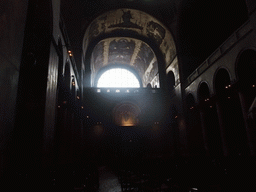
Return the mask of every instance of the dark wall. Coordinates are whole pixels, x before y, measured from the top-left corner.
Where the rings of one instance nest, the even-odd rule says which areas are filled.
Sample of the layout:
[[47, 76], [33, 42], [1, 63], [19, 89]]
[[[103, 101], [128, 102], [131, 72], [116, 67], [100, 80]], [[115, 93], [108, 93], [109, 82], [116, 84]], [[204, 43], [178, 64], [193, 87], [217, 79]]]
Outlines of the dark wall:
[[0, 94], [0, 159], [0, 177], [4, 168], [8, 161], [7, 155], [8, 157], [9, 146], [12, 136], [13, 129], [14, 125], [14, 119], [16, 98], [18, 83], [20, 65], [25, 24], [26, 20], [28, 1], [26, 0], [4, 0], [0, 2]]
[[248, 14], [246, 4], [244, 0], [240, 0], [235, 3], [231, 0], [222, 1], [220, 0], [215, 1], [207, 0], [184, 0], [181, 5], [179, 10], [178, 27], [177, 29], [178, 33], [178, 38], [177, 45], [179, 57], [179, 61], [185, 78], [189, 76], [212, 52], [216, 49], [237, 29], [247, 20]]
[[11, 152], [11, 161], [13, 164], [13, 168], [18, 169], [25, 169], [28, 171], [33, 171], [40, 163], [41, 159], [43, 131], [44, 125], [44, 118], [46, 95], [46, 90], [48, 70], [49, 56], [52, 28], [52, 18], [51, 1], [42, 1], [29, 1], [28, 7], [28, 11], [24, 36], [24, 40], [21, 60], [20, 73], [18, 88], [17, 98], [16, 115], [14, 133]]

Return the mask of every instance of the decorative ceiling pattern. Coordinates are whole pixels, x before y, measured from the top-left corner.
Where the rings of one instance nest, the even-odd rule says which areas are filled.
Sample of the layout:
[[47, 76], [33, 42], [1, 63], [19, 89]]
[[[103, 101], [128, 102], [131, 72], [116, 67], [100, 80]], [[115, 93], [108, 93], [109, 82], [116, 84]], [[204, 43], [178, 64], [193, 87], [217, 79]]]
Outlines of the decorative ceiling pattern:
[[105, 33], [106, 34], [119, 30], [123, 30], [130, 31], [137, 34], [150, 38], [158, 45], [164, 55], [165, 59], [167, 65], [172, 61], [176, 54], [176, 50], [174, 41], [172, 36], [169, 30], [161, 23], [156, 19], [150, 15], [144, 12], [138, 10], [128, 9], [116, 9], [118, 10], [113, 10], [105, 13], [100, 16], [93, 21], [89, 26], [86, 31], [84, 38], [83, 47], [84, 53], [88, 47], [90, 42], [96, 38], [96, 37]]
[[157, 73], [157, 68], [158, 68], [156, 56], [150, 47], [144, 42], [140, 40], [132, 38], [125, 38], [117, 37], [115, 38], [108, 38], [101, 41], [96, 45], [92, 53], [91, 62], [91, 70], [94, 78], [102, 67], [109, 65], [116, 65], [114, 64], [120, 65], [120, 64], [124, 65], [128, 65], [133, 68], [137, 71], [141, 79], [144, 87], [151, 81]]
[[[176, 50], [173, 38], [168, 29], [155, 18], [141, 11], [130, 9], [118, 9], [116, 10], [108, 11], [97, 18], [90, 24], [85, 33], [83, 44], [83, 51], [85, 56], [90, 43], [99, 36], [105, 34], [110, 34], [119, 31], [121, 35], [123, 30], [132, 34], [136, 34], [151, 39], [160, 50], [161, 51], [165, 61], [164, 65], [169, 65], [176, 55]], [[133, 67], [139, 75], [142, 81], [144, 87], [154, 79], [158, 72], [158, 63], [155, 55], [149, 45], [142, 41], [131, 37], [113, 37], [107, 38], [101, 41], [95, 46], [92, 54], [91, 61], [92, 82], [93, 82], [98, 72], [101, 68], [111, 64], [124, 64]]]

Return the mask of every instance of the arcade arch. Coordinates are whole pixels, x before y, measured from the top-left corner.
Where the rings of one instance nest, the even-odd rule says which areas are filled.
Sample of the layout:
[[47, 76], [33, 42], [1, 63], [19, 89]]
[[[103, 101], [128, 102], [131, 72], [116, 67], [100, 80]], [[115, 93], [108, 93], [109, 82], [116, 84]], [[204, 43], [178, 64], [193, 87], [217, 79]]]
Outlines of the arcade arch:
[[256, 136], [255, 129], [255, 119], [249, 118], [251, 116], [248, 114], [252, 113], [253, 107], [254, 109], [256, 94], [256, 76], [255, 78], [256, 70], [256, 51], [251, 49], [250, 49], [243, 51], [239, 56], [237, 60], [236, 67], [236, 71], [238, 79], [238, 92], [242, 110], [244, 122], [245, 124], [250, 151], [252, 155], [254, 154], [256, 144], [255, 141]]
[[167, 75], [168, 87], [169, 91], [172, 91], [174, 89], [175, 85], [175, 77], [173, 72], [171, 71], [169, 71]]
[[243, 119], [242, 113], [241, 106], [238, 93], [234, 87], [231, 83], [229, 74], [227, 70], [222, 68], [217, 71], [215, 78], [215, 86], [217, 98], [217, 108], [220, 125], [220, 127], [222, 134], [222, 142], [226, 151], [224, 155], [232, 156], [243, 155], [247, 155], [249, 151], [248, 150], [246, 131]]
[[202, 130], [201, 126], [200, 115], [198, 108], [196, 105], [195, 100], [192, 94], [190, 93], [189, 93], [186, 98], [187, 114], [187, 138], [188, 142], [189, 152], [191, 156], [201, 156], [205, 155], [204, 143], [203, 138]]
[[198, 89], [198, 97], [200, 113], [201, 122], [203, 132], [205, 149], [206, 149], [209, 155], [214, 157], [218, 157], [222, 155], [222, 150], [221, 139], [220, 130], [216, 108], [216, 106], [212, 98], [209, 97], [211, 97], [208, 85], [206, 82], [201, 82]]

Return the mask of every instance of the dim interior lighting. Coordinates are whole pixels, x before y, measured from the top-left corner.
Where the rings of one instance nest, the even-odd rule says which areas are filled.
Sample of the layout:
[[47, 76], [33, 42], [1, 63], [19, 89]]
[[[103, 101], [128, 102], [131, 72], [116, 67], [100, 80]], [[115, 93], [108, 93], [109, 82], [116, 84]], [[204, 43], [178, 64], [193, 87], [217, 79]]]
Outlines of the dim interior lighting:
[[231, 87], [231, 85], [228, 85], [228, 87]]
[[84, 109], [83, 105], [82, 107], [81, 105], [81, 109]]
[[97, 89], [97, 92], [100, 93], [102, 91], [99, 89]]
[[89, 118], [89, 116], [86, 117]]
[[227, 98], [230, 99], [230, 97]]
[[57, 107], [60, 108], [60, 105]]
[[191, 110], [195, 108], [193, 106], [189, 108], [191, 109]]
[[212, 108], [212, 106], [209, 107]]
[[77, 95], [77, 99], [80, 99], [79, 95], [78, 97]]
[[255, 87], [255, 85], [252, 85], [252, 87]]
[[127, 90], [125, 91], [128, 93], [131, 91]]
[[68, 101], [63, 101], [63, 104], [66, 104], [67, 102]]
[[119, 88], [118, 90], [117, 88], [116, 92], [120, 92]]
[[227, 89], [228, 89], [228, 86], [224, 87]]
[[71, 50], [68, 50], [69, 55], [71, 52]]
[[175, 119], [179, 118], [177, 117], [179, 116], [175, 116]]

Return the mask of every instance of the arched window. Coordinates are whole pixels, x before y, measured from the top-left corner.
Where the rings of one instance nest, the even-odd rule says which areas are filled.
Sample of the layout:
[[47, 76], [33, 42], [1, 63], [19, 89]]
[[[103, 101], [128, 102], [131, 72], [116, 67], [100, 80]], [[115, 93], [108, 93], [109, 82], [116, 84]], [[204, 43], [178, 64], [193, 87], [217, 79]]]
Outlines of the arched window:
[[169, 71], [167, 75], [168, 81], [168, 88], [171, 92], [174, 88], [175, 84], [175, 77], [173, 72], [171, 71]]
[[97, 84], [97, 87], [122, 87], [139, 88], [140, 86], [140, 84], [138, 79], [135, 75], [135, 74], [128, 70], [123, 68], [113, 68], [104, 72], [100, 77]]

